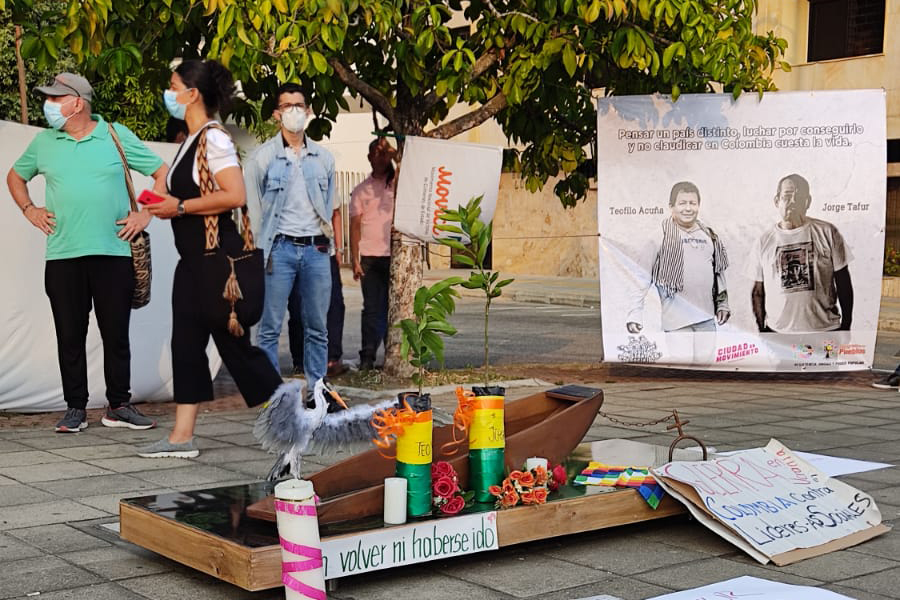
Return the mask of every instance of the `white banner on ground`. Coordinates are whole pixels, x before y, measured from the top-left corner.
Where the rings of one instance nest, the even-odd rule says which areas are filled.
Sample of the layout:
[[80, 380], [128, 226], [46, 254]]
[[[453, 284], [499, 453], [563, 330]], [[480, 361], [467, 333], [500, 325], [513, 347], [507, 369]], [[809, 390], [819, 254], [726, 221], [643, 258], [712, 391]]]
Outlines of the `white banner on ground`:
[[481, 220], [488, 224], [493, 218], [497, 200], [502, 163], [502, 151], [499, 147], [410, 136], [405, 139], [402, 163], [397, 185], [395, 208], [394, 227], [402, 233], [427, 242], [453, 235], [438, 231], [435, 226], [443, 223], [438, 217], [443, 209], [453, 209], [466, 204], [472, 197], [483, 196], [481, 204]]
[[736, 578], [692, 589], [654, 597], [648, 600], [723, 600], [745, 598], [752, 598], [752, 600], [853, 600], [852, 598], [825, 589], [807, 586], [798, 586], [747, 576]]
[[326, 580], [367, 572], [490, 550], [499, 548], [496, 524], [496, 511], [426, 521], [417, 524], [379, 529], [370, 533], [357, 534], [322, 540], [322, 549]]
[[881, 514], [871, 496], [829, 476], [804, 461], [774, 438], [767, 446], [708, 461], [672, 462], [650, 471], [665, 489], [683, 503], [699, 521], [764, 564], [771, 560], [780, 566], [857, 544], [889, 530], [881, 522]]
[[880, 301], [886, 197], [885, 100], [883, 90], [856, 90], [747, 94], [735, 101], [729, 94], [682, 95], [675, 103], [662, 96], [609, 97], [598, 100], [598, 221], [604, 356], [608, 361], [755, 371], [826, 371], [867, 369], [872, 365]]
[[[55, 329], [48, 299], [44, 291], [45, 236], [25, 219], [10, 196], [6, 184], [0, 187], [0, 253], [4, 258], [0, 271], [6, 292], [0, 295], [0, 338], [4, 342], [0, 348], [0, 411], [39, 412], [65, 409], [58, 366]], [[152, 279], [151, 302], [143, 308], [132, 312], [130, 326], [132, 395], [135, 400], [168, 400], [172, 398], [171, 339], [171, 291], [177, 256], [169, 222], [153, 219], [148, 228], [152, 242]], [[96, 319], [91, 316], [87, 339], [87, 365], [90, 400], [89, 408], [106, 405], [103, 369], [103, 350]], [[40, 129], [0, 120], [0, 172], [6, 174]], [[44, 178], [38, 175], [28, 185], [30, 195], [36, 205], [44, 206]], [[178, 148], [175, 144], [148, 143], [149, 148], [169, 162]], [[136, 192], [152, 187], [152, 180], [132, 171]], [[212, 343], [207, 352], [214, 375], [222, 362]]]

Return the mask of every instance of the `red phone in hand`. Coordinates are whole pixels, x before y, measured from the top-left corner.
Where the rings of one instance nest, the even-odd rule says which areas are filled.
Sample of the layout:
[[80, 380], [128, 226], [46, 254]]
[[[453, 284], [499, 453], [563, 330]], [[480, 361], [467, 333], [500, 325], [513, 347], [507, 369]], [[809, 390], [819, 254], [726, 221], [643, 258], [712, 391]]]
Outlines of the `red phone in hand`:
[[163, 201], [165, 199], [163, 197], [149, 190], [143, 190], [137, 199], [137, 202], [142, 205], [149, 205], [158, 203]]

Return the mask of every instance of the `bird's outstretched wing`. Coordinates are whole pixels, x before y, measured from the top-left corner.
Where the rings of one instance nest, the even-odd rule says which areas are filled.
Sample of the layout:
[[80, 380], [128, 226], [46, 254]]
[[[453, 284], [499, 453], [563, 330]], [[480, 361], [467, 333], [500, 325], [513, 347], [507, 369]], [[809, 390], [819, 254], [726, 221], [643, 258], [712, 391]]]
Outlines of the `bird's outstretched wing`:
[[264, 450], [274, 453], [285, 453], [291, 451], [304, 452], [313, 434], [319, 427], [326, 414], [327, 404], [320, 401], [315, 408], [307, 408], [304, 401], [306, 397], [306, 385], [300, 382], [292, 381], [283, 384], [279, 387], [258, 415], [253, 432]]
[[346, 410], [327, 414], [319, 427], [314, 433], [307, 448], [307, 453], [326, 454], [332, 454], [340, 450], [346, 450], [355, 449], [370, 442], [376, 435], [375, 431], [371, 424], [371, 419], [375, 412], [396, 406], [395, 400], [385, 400], [372, 405], [368, 404], [353, 406]]

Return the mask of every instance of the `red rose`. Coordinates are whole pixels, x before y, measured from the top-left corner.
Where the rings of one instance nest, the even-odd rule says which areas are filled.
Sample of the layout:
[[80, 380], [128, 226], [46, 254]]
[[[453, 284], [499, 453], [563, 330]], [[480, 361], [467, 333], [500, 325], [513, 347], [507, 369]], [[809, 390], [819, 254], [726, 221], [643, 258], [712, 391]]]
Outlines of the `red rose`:
[[567, 476], [565, 468], [561, 464], [557, 464], [552, 470], [552, 476], [558, 485], [564, 485], [567, 481]]
[[488, 491], [490, 494], [498, 497], [502, 496], [503, 492], [500, 486], [494, 485], [490, 486], [489, 485]]
[[465, 500], [461, 496], [457, 495], [452, 498], [440, 507], [440, 511], [444, 514], [449, 515], [453, 515], [459, 513], [465, 506]]
[[526, 491], [521, 494], [521, 499], [523, 504], [529, 505], [534, 503], [534, 491]]
[[535, 476], [531, 471], [527, 471], [523, 473], [519, 479], [519, 483], [524, 487], [532, 487], [535, 483]]
[[452, 478], [456, 476], [455, 471], [448, 461], [439, 461], [432, 464], [432, 479], [438, 479], [445, 476]]
[[538, 465], [533, 471], [535, 475], [535, 481], [536, 485], [545, 485], [548, 479], [548, 473], [546, 468], [542, 465]]
[[448, 498], [458, 490], [458, 486], [449, 476], [442, 476], [433, 483], [433, 491], [434, 495], [444, 498]]
[[544, 488], [535, 488], [533, 492], [533, 498], [535, 504], [544, 504], [547, 499], [547, 490]]
[[547, 487], [549, 491], [554, 492], [558, 490], [559, 489], [559, 485], [556, 481], [555, 479], [550, 479], [547, 483]]
[[519, 499], [518, 494], [514, 491], [510, 492], [506, 492], [501, 499], [501, 505], [505, 508], [514, 506], [518, 503]]
[[510, 473], [508, 478], [512, 481], [518, 481], [523, 475], [524, 474], [520, 471], [516, 470]]

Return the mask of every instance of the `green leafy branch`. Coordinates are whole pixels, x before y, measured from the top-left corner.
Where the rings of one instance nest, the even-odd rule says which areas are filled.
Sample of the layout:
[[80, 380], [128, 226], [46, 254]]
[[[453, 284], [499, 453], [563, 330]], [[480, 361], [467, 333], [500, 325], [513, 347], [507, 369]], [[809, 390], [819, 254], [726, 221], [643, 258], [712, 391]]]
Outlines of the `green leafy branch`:
[[[492, 300], [502, 295], [502, 289], [514, 281], [512, 278], [499, 280], [499, 272], [484, 268], [484, 263], [488, 248], [492, 239], [492, 221], [486, 224], [480, 220], [482, 195], [469, 200], [466, 205], [453, 210], [444, 210], [439, 218], [444, 223], [437, 226], [438, 230], [457, 235], [461, 239], [445, 238], [438, 239], [441, 244], [456, 250], [455, 260], [472, 268], [468, 280], [461, 280], [460, 285], [467, 289], [481, 289], [485, 295], [484, 322], [484, 384], [489, 386], [489, 311]], [[467, 244], [462, 240], [468, 240]]]
[[414, 295], [413, 318], [404, 319], [395, 325], [402, 331], [401, 354], [417, 371], [412, 377], [418, 388], [418, 393], [421, 397], [426, 367], [432, 360], [437, 360], [442, 366], [444, 361], [444, 342], [442, 336], [451, 336], [456, 334], [456, 330], [448, 321], [448, 317], [455, 311], [455, 299], [460, 295], [453, 287], [464, 282], [461, 277], [449, 277], [430, 286], [421, 286]]

